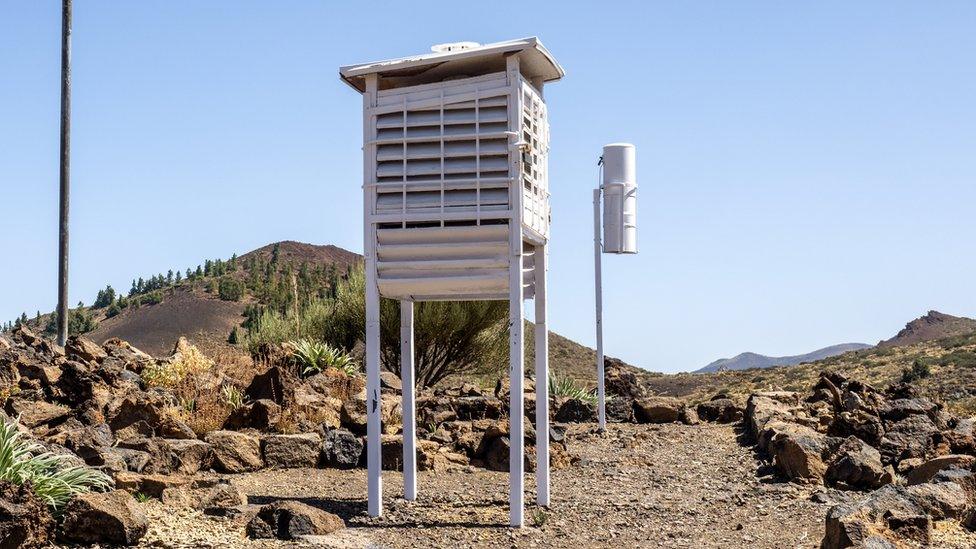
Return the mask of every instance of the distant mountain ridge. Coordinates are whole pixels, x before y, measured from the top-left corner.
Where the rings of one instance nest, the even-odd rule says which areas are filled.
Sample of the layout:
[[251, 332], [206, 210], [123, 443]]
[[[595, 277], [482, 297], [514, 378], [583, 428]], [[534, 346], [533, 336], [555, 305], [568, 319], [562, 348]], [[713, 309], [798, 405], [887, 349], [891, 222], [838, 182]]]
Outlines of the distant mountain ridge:
[[822, 348], [805, 354], [779, 357], [773, 357], [750, 352], [744, 352], [734, 357], [717, 360], [694, 372], [705, 373], [732, 370], [741, 370], [755, 368], [768, 368], [778, 366], [787, 366], [824, 359], [851, 351], [873, 347], [863, 343], [845, 343]]

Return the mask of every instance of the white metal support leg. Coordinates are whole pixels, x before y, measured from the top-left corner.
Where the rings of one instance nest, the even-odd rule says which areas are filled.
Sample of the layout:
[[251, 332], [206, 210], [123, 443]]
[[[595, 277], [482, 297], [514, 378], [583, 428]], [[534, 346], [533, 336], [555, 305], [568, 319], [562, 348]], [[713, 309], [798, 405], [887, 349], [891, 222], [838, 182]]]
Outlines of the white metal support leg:
[[367, 446], [368, 490], [369, 494], [368, 511], [370, 516], [377, 517], [382, 516], [382, 485], [381, 420], [380, 363], [379, 351], [380, 347], [379, 296], [374, 277], [375, 273], [367, 267], [366, 314], [366, 359], [367, 381]]
[[[372, 167], [375, 159], [375, 146], [370, 141], [373, 130], [370, 116], [364, 123], [364, 217], [366, 221], [364, 234], [366, 333], [365, 341], [366, 353], [367, 393], [367, 457], [368, 479], [368, 514], [374, 518], [382, 515], [382, 469], [381, 424], [380, 362], [380, 297], [377, 283], [376, 232], [375, 225], [370, 221], [374, 211], [370, 186], [375, 183], [375, 171]], [[366, 91], [363, 96], [365, 108], [373, 108], [378, 87], [378, 76], [369, 74], [366, 79]]]
[[596, 188], [593, 196], [594, 214], [594, 246], [595, 268], [595, 297], [596, 319], [596, 343], [597, 349], [596, 364], [598, 383], [598, 414], [599, 430], [606, 431], [605, 390], [605, 374], [603, 346], [602, 301], [602, 268], [601, 217], [601, 188]]
[[415, 501], [417, 488], [416, 481], [416, 434], [414, 356], [414, 302], [406, 300], [401, 302], [401, 330], [400, 334], [401, 348], [402, 415], [403, 431], [403, 464], [404, 498], [409, 501]]
[[550, 478], [549, 447], [549, 404], [548, 381], [548, 343], [547, 320], [547, 244], [535, 248], [535, 364], [536, 386], [536, 440], [537, 462], [536, 468], [537, 502], [539, 506], [548, 506], [550, 502], [549, 490]]
[[510, 272], [510, 504], [510, 525], [516, 527], [521, 527], [524, 522], [524, 395], [523, 387], [524, 375], [524, 309], [523, 305], [521, 235], [516, 233], [518, 239], [517, 250], [511, 259]]

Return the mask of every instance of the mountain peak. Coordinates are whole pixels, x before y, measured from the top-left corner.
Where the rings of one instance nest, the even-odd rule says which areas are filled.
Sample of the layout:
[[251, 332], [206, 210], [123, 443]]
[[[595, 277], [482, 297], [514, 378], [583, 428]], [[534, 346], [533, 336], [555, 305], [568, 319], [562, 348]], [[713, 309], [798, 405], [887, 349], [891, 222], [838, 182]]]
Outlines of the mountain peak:
[[930, 310], [926, 314], [907, 323], [903, 329], [896, 334], [893, 338], [880, 342], [878, 346], [889, 347], [912, 344], [924, 341], [934, 340], [976, 332], [976, 320], [964, 317], [959, 317], [947, 314], [934, 310]]

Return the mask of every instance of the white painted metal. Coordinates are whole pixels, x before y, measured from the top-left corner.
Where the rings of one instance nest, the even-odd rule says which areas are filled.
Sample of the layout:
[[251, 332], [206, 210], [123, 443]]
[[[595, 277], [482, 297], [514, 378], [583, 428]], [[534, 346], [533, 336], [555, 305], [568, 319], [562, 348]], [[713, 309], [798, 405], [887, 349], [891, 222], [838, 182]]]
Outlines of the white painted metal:
[[[547, 171], [549, 131], [546, 106], [539, 90], [545, 81], [561, 77], [562, 71], [536, 39], [527, 39], [483, 46], [446, 45], [441, 53], [339, 69], [343, 77], [358, 89], [364, 89], [359, 81], [369, 74], [380, 78], [374, 105], [364, 110], [364, 117], [373, 121], [366, 142], [374, 148], [370, 188], [374, 198], [366, 221], [378, 227], [377, 283], [383, 296], [416, 301], [444, 299], [476, 299], [508, 293], [509, 254], [503, 249], [510, 239], [509, 228], [518, 228], [515, 234], [537, 244], [548, 238], [550, 210]], [[417, 231], [408, 241], [395, 244], [384, 242], [387, 231]], [[462, 78], [444, 68], [453, 64], [465, 71]], [[517, 59], [520, 67], [514, 72], [508, 71], [508, 59]], [[513, 189], [518, 189], [521, 209], [515, 205]], [[427, 70], [442, 76], [440, 80], [428, 78]], [[413, 78], [398, 71], [409, 67]]]
[[602, 183], [604, 194], [603, 228], [604, 236], [603, 249], [604, 253], [637, 253], [637, 229], [636, 225], [637, 201], [636, 156], [634, 145], [626, 143], [615, 143], [603, 146], [603, 174]]
[[401, 305], [401, 329], [400, 333], [401, 351], [402, 416], [403, 434], [403, 462], [404, 498], [409, 501], [415, 501], [417, 492], [416, 475], [417, 470], [416, 459], [416, 424], [414, 358], [414, 305], [412, 301], [402, 300]]
[[546, 299], [548, 263], [547, 259], [548, 245], [535, 246], [536, 261], [534, 270], [535, 276], [535, 365], [536, 391], [536, 468], [537, 504], [541, 506], [550, 506], [549, 421], [548, 358], [547, 304]]
[[[364, 226], [364, 239], [366, 334], [365, 338], [367, 385], [367, 438], [368, 512], [370, 516], [377, 517], [382, 515], [381, 395], [380, 387], [380, 296], [376, 278], [376, 225], [367, 222]], [[375, 161], [375, 146], [367, 143], [364, 146], [364, 216], [368, 218], [369, 214], [373, 211], [375, 195], [372, 191], [372, 185], [375, 181], [375, 172], [372, 168]], [[365, 83], [366, 88], [363, 95], [364, 109], [368, 110], [374, 106], [378, 87], [378, 78], [375, 74], [366, 76]], [[374, 133], [375, 118], [364, 117], [364, 142]]]
[[396, 83], [406, 80], [412, 85], [428, 82], [437, 82], [456, 74], [483, 74], [490, 68], [501, 71], [506, 69], [505, 58], [517, 54], [521, 58], [522, 70], [533, 77], [548, 81], [558, 80], [566, 74], [548, 51], [536, 37], [519, 39], [456, 50], [430, 53], [385, 61], [346, 66], [340, 68], [340, 74], [344, 81], [362, 93], [366, 89], [364, 78], [370, 74], [382, 74]]
[[[615, 143], [604, 146], [600, 162], [602, 172], [600, 186], [593, 191], [594, 222], [595, 307], [597, 350], [596, 365], [598, 381], [598, 419], [600, 431], [606, 430], [605, 374], [603, 340], [602, 299], [602, 253], [630, 254], [637, 253], [636, 204], [636, 154], [634, 145], [626, 143]], [[601, 234], [601, 193], [603, 198], [602, 239]]]
[[[523, 240], [521, 234], [510, 231], [510, 279], [509, 283], [510, 317], [509, 323], [510, 341], [510, 408], [509, 419], [510, 453], [509, 461], [510, 475], [510, 526], [521, 527], [524, 523], [524, 337], [523, 274], [522, 270]], [[509, 127], [517, 127], [522, 118], [521, 105], [522, 93], [514, 87], [510, 100], [513, 107], [509, 112]], [[515, 83], [520, 78], [518, 57], [507, 57], [508, 78]], [[510, 196], [515, 212], [521, 212], [523, 192], [520, 186], [510, 188]], [[511, 156], [510, 174], [519, 174], [520, 160], [516, 154]], [[518, 146], [518, 135], [511, 135], [510, 143], [514, 149]]]
[[405, 495], [409, 500], [416, 496], [415, 455], [415, 412], [407, 362], [412, 354], [412, 328], [408, 328], [414, 301], [508, 299], [510, 306], [511, 455], [510, 480], [510, 522], [517, 527], [524, 523], [524, 299], [535, 297], [541, 326], [537, 328], [537, 377], [541, 371], [542, 415], [535, 418], [542, 434], [539, 501], [548, 504], [547, 349], [545, 318], [545, 257], [550, 215], [548, 175], [549, 125], [542, 89], [545, 82], [560, 79], [565, 73], [537, 39], [531, 38], [493, 44], [458, 43], [437, 45], [431, 54], [339, 68], [341, 78], [364, 95], [364, 238], [366, 277], [367, 456], [369, 487], [369, 514], [378, 517], [382, 511], [379, 367], [379, 296], [401, 300], [404, 390]]
[[606, 428], [605, 393], [605, 374], [603, 348], [602, 297], [602, 274], [601, 213], [601, 188], [596, 188], [593, 193], [594, 229], [595, 292], [596, 328], [596, 365], [598, 385], [598, 415], [599, 429], [603, 432]]

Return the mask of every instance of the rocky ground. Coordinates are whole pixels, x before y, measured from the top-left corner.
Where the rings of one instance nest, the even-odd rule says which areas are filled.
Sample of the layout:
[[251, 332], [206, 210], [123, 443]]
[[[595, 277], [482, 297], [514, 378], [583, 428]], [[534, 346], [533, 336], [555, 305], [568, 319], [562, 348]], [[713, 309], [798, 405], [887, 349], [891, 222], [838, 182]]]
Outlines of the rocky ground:
[[[545, 510], [529, 504], [524, 529], [508, 528], [508, 383], [502, 378], [492, 390], [467, 383], [422, 391], [418, 394], [420, 499], [410, 504], [402, 500], [402, 445], [397, 378], [383, 375], [383, 465], [386, 481], [386, 515], [372, 520], [366, 515], [364, 458], [365, 396], [361, 375], [330, 369], [300, 377], [287, 347], [274, 348], [249, 370], [214, 363], [183, 341], [170, 358], [155, 359], [116, 339], [101, 346], [73, 337], [63, 349], [21, 328], [8, 340], [0, 337], [0, 375], [5, 425], [15, 425], [34, 452], [54, 452], [61, 464], [101, 471], [109, 485], [65, 499], [66, 506], [53, 514], [18, 480], [0, 483], [0, 547], [39, 548], [52, 541], [152, 547], [278, 547], [308, 544], [337, 547], [612, 547], [798, 547], [890, 549], [900, 547], [976, 547], [976, 420], [954, 415], [907, 383], [881, 389], [834, 372], [824, 372], [810, 392], [766, 391], [752, 393], [746, 402], [718, 393], [698, 402], [654, 395], [632, 372], [609, 364], [607, 378], [609, 432], [595, 432], [593, 405], [584, 396], [554, 395], [551, 401], [552, 505]], [[528, 503], [533, 501], [534, 430], [526, 424]], [[531, 380], [525, 406], [529, 418], [535, 406]]]
[[[823, 535], [823, 518], [831, 504], [844, 494], [821, 487], [804, 486], [778, 481], [748, 447], [741, 444], [732, 425], [612, 425], [605, 435], [594, 434], [592, 424], [579, 424], [569, 434], [571, 454], [579, 459], [575, 467], [552, 471], [552, 506], [546, 511], [529, 504], [526, 529], [513, 530], [508, 527], [508, 474], [461, 466], [441, 473], [419, 473], [419, 501], [410, 504], [402, 499], [402, 476], [395, 472], [385, 472], [386, 510], [384, 517], [370, 520], [365, 514], [365, 470], [302, 469], [268, 470], [233, 477], [233, 482], [245, 492], [253, 505], [279, 499], [295, 499], [334, 512], [346, 520], [348, 528], [310, 541], [328, 547], [361, 547], [369, 544], [384, 547], [611, 547], [817, 547]], [[244, 537], [245, 514], [236, 519], [210, 518], [196, 512], [175, 513], [156, 501], [145, 504], [152, 527], [141, 543], [147, 547], [283, 547], [287, 542], [251, 541]], [[534, 499], [534, 481], [527, 479], [528, 501]]]

